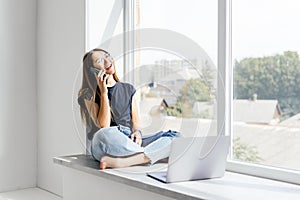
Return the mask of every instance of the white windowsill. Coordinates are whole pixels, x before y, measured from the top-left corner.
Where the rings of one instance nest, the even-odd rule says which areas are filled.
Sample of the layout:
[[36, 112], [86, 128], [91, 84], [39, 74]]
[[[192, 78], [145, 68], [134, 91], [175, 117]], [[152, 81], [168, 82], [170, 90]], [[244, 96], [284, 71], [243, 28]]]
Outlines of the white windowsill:
[[167, 164], [159, 164], [152, 166], [138, 166], [121, 169], [98, 170], [99, 163], [92, 160], [84, 155], [73, 155], [54, 158], [54, 162], [65, 167], [70, 168], [109, 180], [124, 184], [171, 198], [180, 199], [259, 199], [270, 199], [274, 200], [279, 199], [300, 199], [300, 186], [298, 185], [251, 176], [230, 172], [226, 172], [224, 177], [215, 179], [204, 180], [165, 184], [146, 176], [145, 173], [151, 169], [160, 168]]
[[300, 185], [300, 175], [299, 171], [282, 168], [275, 167], [255, 164], [236, 161], [231, 160], [227, 162], [227, 165], [226, 170], [231, 171], [237, 173], [256, 176], [256, 177], [260, 177], [275, 180], [281, 181], [294, 184]]

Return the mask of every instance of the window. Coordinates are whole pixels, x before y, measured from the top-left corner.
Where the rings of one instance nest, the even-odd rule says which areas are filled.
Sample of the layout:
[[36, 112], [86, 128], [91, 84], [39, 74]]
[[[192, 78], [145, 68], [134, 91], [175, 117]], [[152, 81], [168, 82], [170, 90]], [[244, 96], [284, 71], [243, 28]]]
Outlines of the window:
[[[300, 31], [298, 24], [300, 3], [296, 0], [226, 0], [214, 0], [158, 1], [125, 0], [127, 1], [101, 1], [101, 7], [107, 4], [107, 13], [101, 12], [101, 21], [107, 23], [107, 18], [114, 19], [113, 15], [119, 15], [119, 19], [114, 21], [116, 27], [111, 36], [128, 31], [124, 35], [124, 42], [121, 47], [125, 52], [124, 56], [119, 57], [120, 67], [124, 66], [123, 79], [132, 83], [137, 87], [140, 99], [140, 108], [142, 115], [145, 129], [151, 132], [171, 127], [177, 129], [188, 130], [193, 126], [197, 126], [192, 135], [201, 132], [206, 134], [214, 128], [214, 133], [220, 130], [220, 119], [216, 126], [210, 122], [226, 116], [225, 127], [225, 132], [232, 134], [232, 150], [228, 165], [228, 170], [292, 182], [299, 184], [300, 176], [299, 172], [300, 168], [300, 134], [300, 100], [300, 80], [299, 39]], [[99, 26], [97, 20], [86, 24], [94, 24], [87, 27], [88, 49], [100, 42], [99, 38], [104, 29], [94, 30], [90, 28]], [[185, 48], [185, 42], [178, 39], [181, 34], [189, 42], [193, 41], [201, 47], [200, 59], [194, 55], [185, 54], [179, 50]], [[155, 34], [159, 30], [170, 35], [170, 38], [157, 38]], [[194, 96], [186, 92], [189, 87], [196, 91], [199, 95]], [[170, 48], [163, 48], [158, 45], [153, 45], [156, 41]], [[217, 96], [224, 97], [224, 101], [216, 102]], [[97, 7], [91, 3], [89, 9]], [[99, 41], [92, 43], [93, 38]], [[145, 41], [153, 42], [147, 45]]]
[[[144, 118], [141, 121], [145, 122], [144, 127], [150, 132], [165, 129], [179, 130], [187, 136], [193, 136], [197, 134], [205, 135], [210, 134], [216, 134], [216, 130], [212, 122], [216, 117], [216, 99], [215, 94], [217, 89], [216, 82], [217, 78], [218, 30], [218, 20], [217, 18], [218, 4], [217, 0], [209, 1], [188, 0], [184, 1], [161, 0], [146, 1], [134, 0], [134, 6], [135, 10], [134, 23], [135, 34], [134, 38], [136, 49], [134, 52], [134, 63], [136, 74], [134, 83], [140, 90], [140, 100], [141, 114]], [[143, 46], [144, 42], [154, 38], [145, 38], [144, 30], [147, 29], [152, 37], [158, 32], [160, 32], [159, 45], [155, 46], [155, 40], [153, 46]], [[184, 46], [191, 41], [200, 47], [194, 53], [192, 49]], [[197, 23], [194, 23], [193, 19], [197, 19]], [[166, 32], [167, 37], [164, 37], [164, 32]], [[196, 130], [196, 126], [202, 130]], [[161, 120], [163, 123], [156, 123]], [[172, 43], [175, 45], [168, 45]]]
[[[244, 2], [233, 0], [218, 5], [217, 1], [213, 1], [157, 2], [136, 1], [136, 29], [143, 28], [158, 28], [169, 29], [181, 33], [194, 40], [204, 48], [215, 65], [218, 65], [222, 78], [229, 79], [231, 71], [220, 63], [229, 59], [230, 53], [226, 52], [232, 48], [232, 55], [233, 79], [233, 97], [230, 101], [232, 108], [232, 121], [227, 121], [232, 128], [232, 148], [231, 159], [241, 167], [235, 168], [230, 168], [240, 172], [280, 179], [292, 182], [297, 182], [292, 176], [299, 173], [291, 170], [299, 170], [300, 159], [297, 153], [300, 149], [297, 134], [299, 130], [299, 89], [299, 57], [297, 52], [299, 31], [296, 20], [299, 18], [297, 10], [299, 6], [296, 1], [259, 1], [255, 2], [251, 1]], [[172, 77], [170, 82], [155, 86], [155, 82], [161, 83], [160, 78], [165, 79], [170, 72], [156, 70], [155, 67], [170, 66], [172, 70], [178, 65], [179, 59], [165, 52], [142, 50], [135, 53], [135, 66], [139, 67], [144, 65], [152, 67], [147, 74], [150, 81], [154, 82], [147, 92], [148, 97], [163, 97], [167, 94], [180, 92], [172, 90], [172, 86], [179, 88], [179, 82], [176, 78]], [[261, 173], [252, 172], [241, 169], [248, 163], [255, 163]], [[227, 17], [232, 15], [232, 21], [217, 20], [219, 6], [219, 14], [225, 11]], [[193, 109], [202, 108], [206, 106], [200, 102], [193, 102]], [[228, 35], [224, 36], [217, 34], [224, 25]], [[229, 29], [232, 22], [232, 44], [228, 39], [230, 35]], [[203, 112], [198, 117], [203, 120], [209, 112]], [[178, 12], [183, 13], [188, 9], [189, 15], [178, 15]], [[187, 111], [192, 108], [182, 106], [183, 110]], [[191, 78], [187, 78], [180, 84], [185, 84]], [[190, 117], [181, 113], [182, 119]], [[222, 48], [224, 48], [224, 54], [226, 58], [222, 58]], [[258, 85], [258, 79], [261, 79], [261, 85]], [[275, 78], [272, 74], [277, 75], [277, 83]], [[273, 174], [280, 174], [277, 178]], [[257, 70], [252, 72], [251, 67]], [[246, 119], [248, 113], [250, 120]], [[231, 90], [227, 88], [227, 93]], [[226, 105], [221, 103], [221, 107]], [[269, 173], [271, 169], [274, 173]]]
[[300, 69], [299, 48], [300, 41], [299, 37], [300, 31], [298, 24], [300, 3], [295, 0], [290, 0], [286, 1], [280, 0], [251, 0], [247, 1], [232, 0], [232, 52], [233, 74], [233, 151], [232, 159], [238, 161], [257, 164], [263, 167], [275, 167], [279, 170], [300, 170], [300, 145], [300, 104], [299, 97]]

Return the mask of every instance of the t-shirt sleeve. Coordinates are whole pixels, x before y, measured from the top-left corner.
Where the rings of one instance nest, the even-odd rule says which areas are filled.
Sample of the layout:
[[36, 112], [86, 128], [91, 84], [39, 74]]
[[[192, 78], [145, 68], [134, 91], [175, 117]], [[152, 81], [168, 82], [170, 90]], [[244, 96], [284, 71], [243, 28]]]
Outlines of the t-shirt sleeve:
[[130, 85], [130, 89], [131, 97], [131, 99], [136, 92], [136, 90], [134, 86], [132, 85]]

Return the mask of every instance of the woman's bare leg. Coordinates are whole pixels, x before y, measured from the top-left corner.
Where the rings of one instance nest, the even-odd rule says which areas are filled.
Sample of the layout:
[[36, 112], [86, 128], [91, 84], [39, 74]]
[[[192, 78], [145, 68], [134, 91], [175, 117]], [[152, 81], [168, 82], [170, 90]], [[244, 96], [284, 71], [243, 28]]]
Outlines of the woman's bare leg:
[[100, 162], [100, 169], [113, 168], [118, 168], [127, 167], [135, 165], [144, 164], [150, 162], [150, 160], [144, 153], [140, 153], [128, 157], [122, 158], [117, 158], [106, 156], [102, 157], [102, 158]]

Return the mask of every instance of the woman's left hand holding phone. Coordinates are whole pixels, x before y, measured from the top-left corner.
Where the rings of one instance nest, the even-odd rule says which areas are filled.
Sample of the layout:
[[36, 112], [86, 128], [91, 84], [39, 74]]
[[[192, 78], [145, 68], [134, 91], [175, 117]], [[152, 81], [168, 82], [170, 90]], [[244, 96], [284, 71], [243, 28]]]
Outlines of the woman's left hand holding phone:
[[107, 94], [108, 91], [107, 86], [107, 80], [109, 76], [102, 70], [99, 70], [101, 71], [97, 74], [95, 74], [95, 75], [97, 82], [98, 85], [100, 89], [101, 93], [106, 94]]

